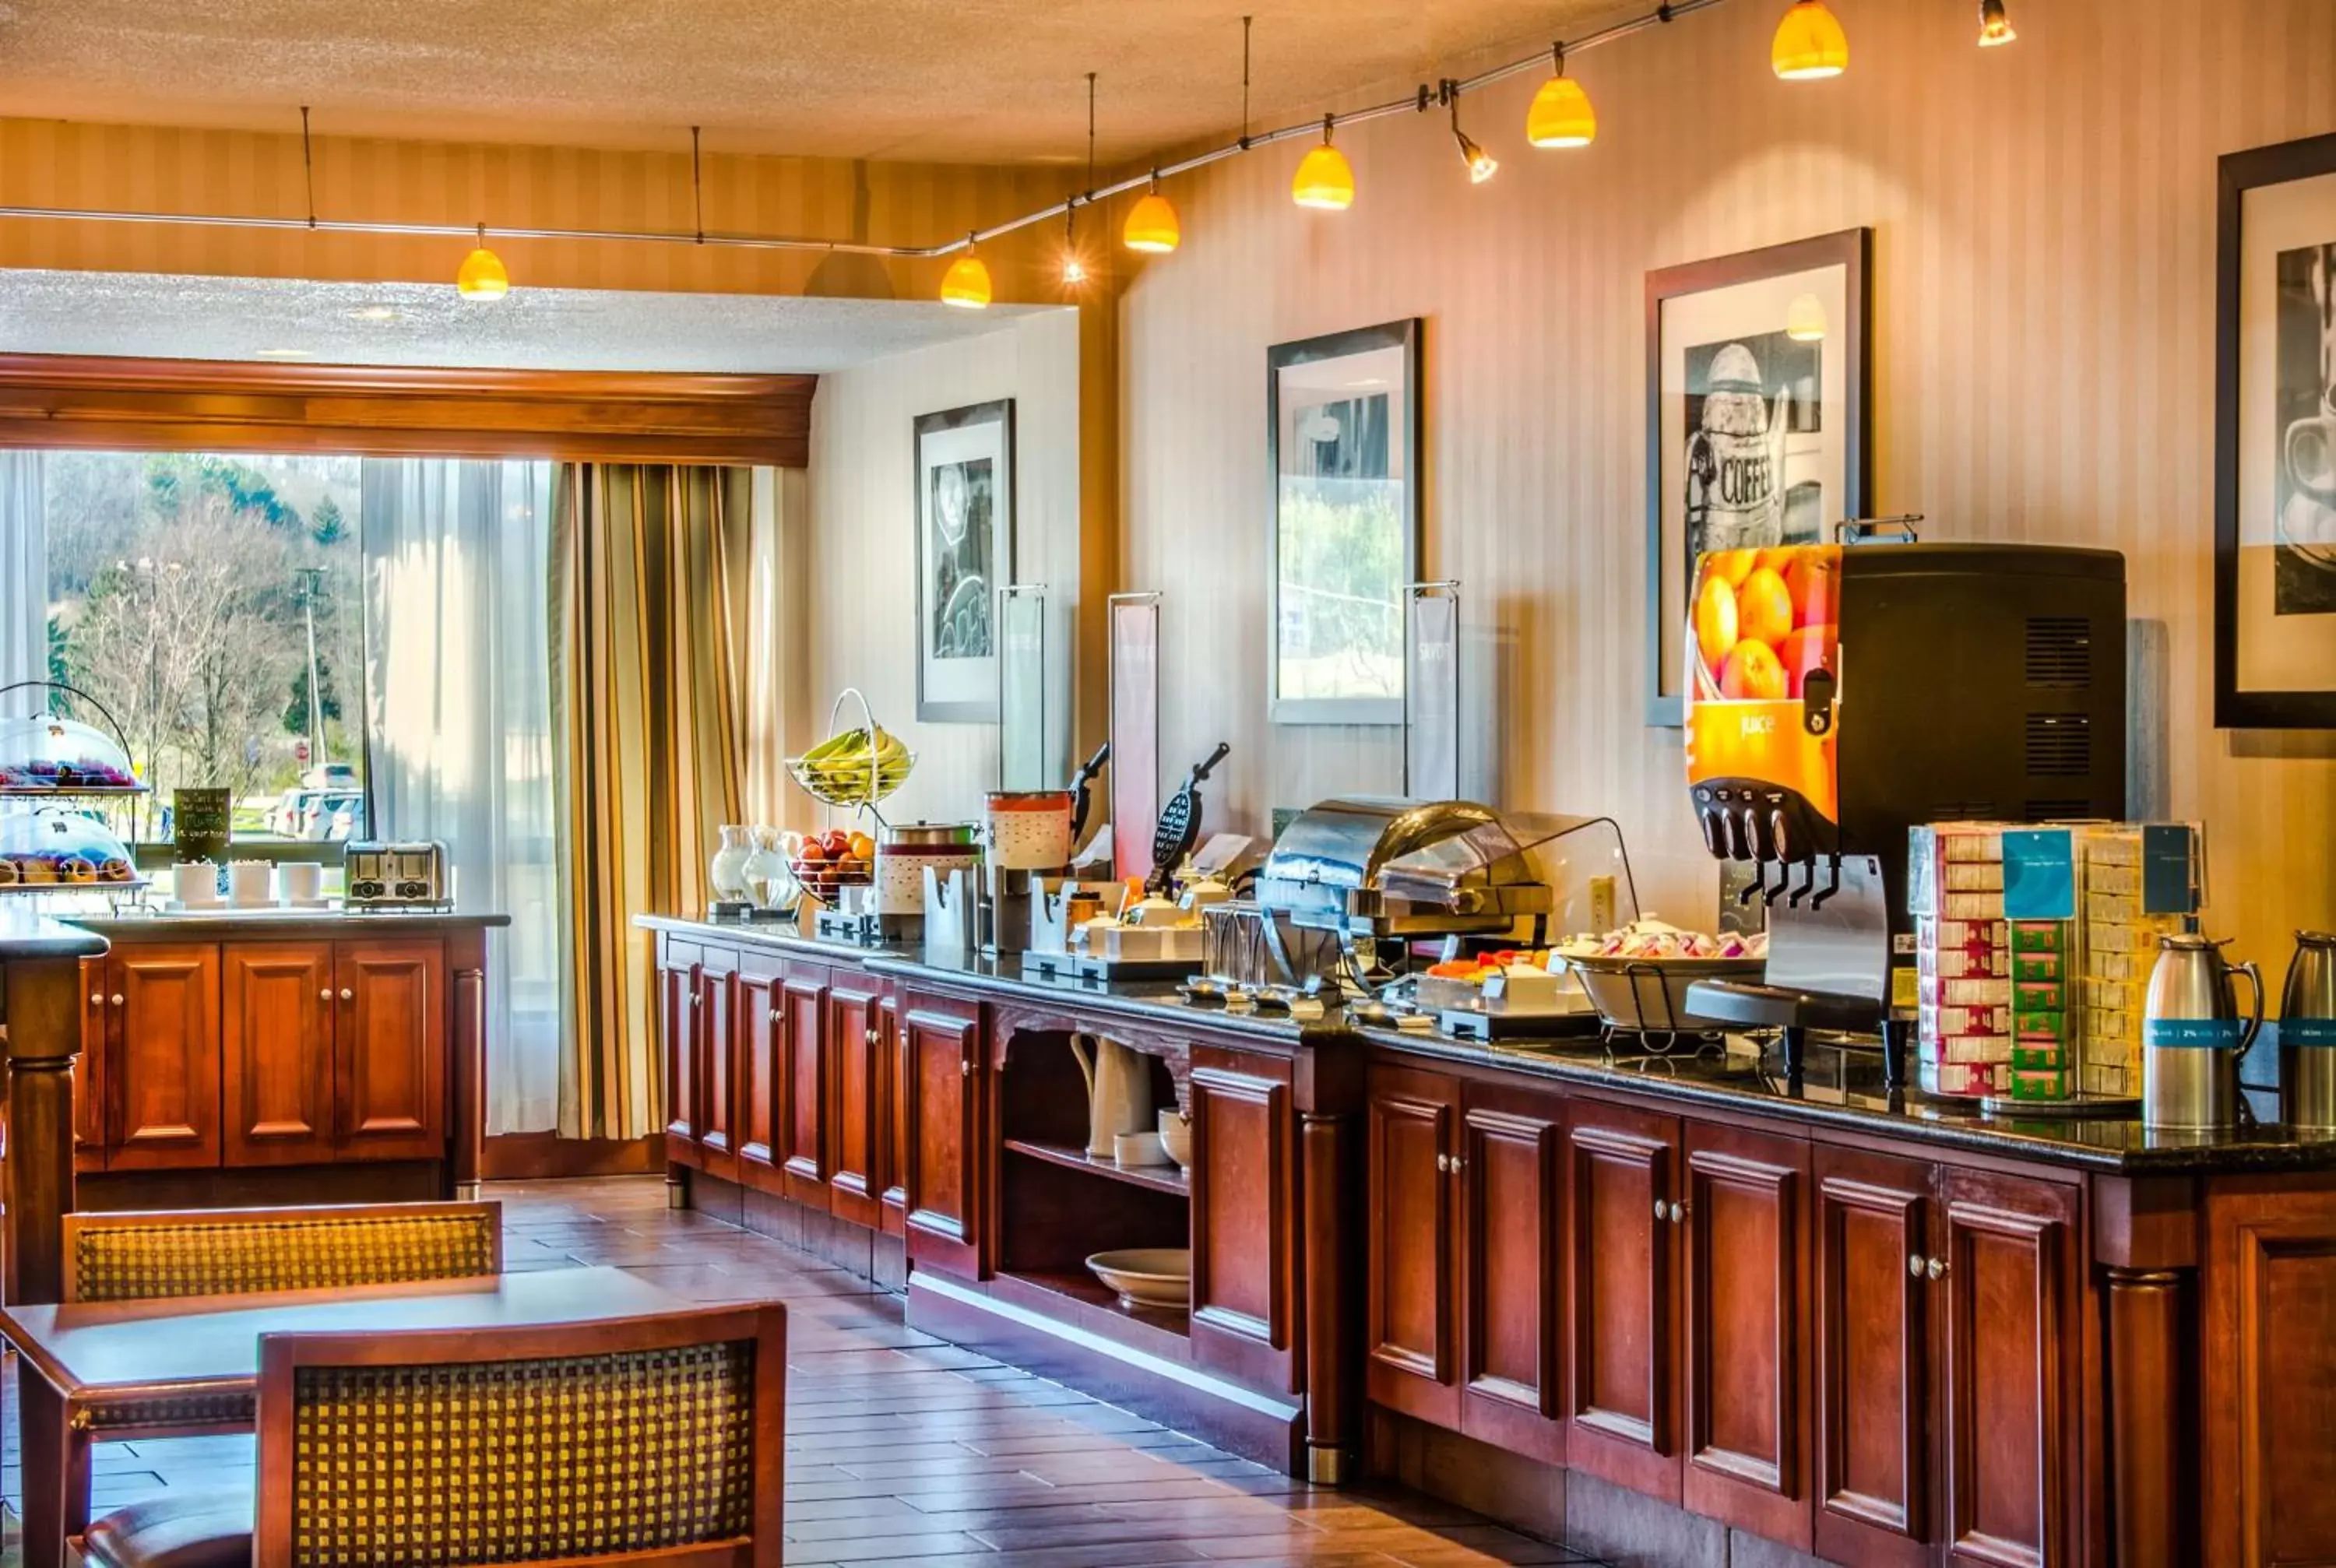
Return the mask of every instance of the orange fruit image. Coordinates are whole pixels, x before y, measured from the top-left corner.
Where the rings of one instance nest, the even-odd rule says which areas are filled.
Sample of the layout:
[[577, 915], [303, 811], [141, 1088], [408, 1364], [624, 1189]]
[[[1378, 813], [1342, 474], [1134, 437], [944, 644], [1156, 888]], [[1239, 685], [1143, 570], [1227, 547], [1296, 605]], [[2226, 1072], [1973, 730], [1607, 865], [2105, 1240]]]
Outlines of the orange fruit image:
[[1720, 668], [1722, 661], [1737, 642], [1739, 633], [1737, 590], [1724, 576], [1708, 571], [1698, 589], [1694, 612], [1694, 626], [1698, 649], [1716, 675]]
[[1829, 623], [1815, 623], [1796, 628], [1777, 646], [1776, 654], [1787, 681], [1787, 696], [1797, 698], [1804, 695], [1804, 682], [1810, 671], [1832, 667], [1837, 628]]
[[1749, 573], [1737, 590], [1737, 628], [1741, 638], [1763, 641], [1773, 650], [1794, 628], [1794, 601], [1783, 576], [1771, 567], [1760, 566]]
[[1747, 638], [1736, 643], [1724, 663], [1720, 677], [1721, 692], [1728, 698], [1744, 700], [1780, 700], [1788, 696], [1786, 673], [1776, 651], [1767, 642]]
[[1834, 622], [1837, 618], [1838, 572], [1835, 560], [1814, 552], [1802, 552], [1785, 569], [1784, 579], [1792, 604], [1795, 626]]
[[1712, 552], [1703, 558], [1706, 576], [1723, 578], [1731, 588], [1740, 584], [1758, 562], [1760, 551], [1747, 549]]
[[1767, 568], [1777, 571], [1780, 575], [1786, 573], [1792, 563], [1809, 553], [1808, 547], [1800, 546], [1765, 547], [1757, 551], [1756, 566]]

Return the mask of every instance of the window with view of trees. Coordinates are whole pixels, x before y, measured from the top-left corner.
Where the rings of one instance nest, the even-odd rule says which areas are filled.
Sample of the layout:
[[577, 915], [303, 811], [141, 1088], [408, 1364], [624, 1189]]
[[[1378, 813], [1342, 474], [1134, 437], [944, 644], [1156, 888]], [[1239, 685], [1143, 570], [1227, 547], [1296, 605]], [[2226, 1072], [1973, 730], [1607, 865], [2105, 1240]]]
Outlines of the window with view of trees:
[[47, 456], [45, 493], [51, 675], [100, 699], [119, 721], [156, 794], [144, 835], [167, 837], [169, 792], [184, 785], [229, 790], [238, 838], [339, 839], [365, 834], [363, 565], [357, 525], [362, 463], [356, 457], [57, 453]]

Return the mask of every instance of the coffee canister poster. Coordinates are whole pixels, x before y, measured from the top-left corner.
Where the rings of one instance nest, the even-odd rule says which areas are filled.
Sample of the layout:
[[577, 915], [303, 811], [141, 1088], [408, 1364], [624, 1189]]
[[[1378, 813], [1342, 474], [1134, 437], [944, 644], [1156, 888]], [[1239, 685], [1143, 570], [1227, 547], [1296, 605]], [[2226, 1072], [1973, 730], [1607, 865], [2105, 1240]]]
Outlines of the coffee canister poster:
[[1863, 514], [1865, 495], [1866, 230], [1858, 229], [1650, 273], [1648, 283], [1648, 717], [1650, 724], [1679, 725], [1690, 674], [1672, 630], [1683, 622], [1698, 558], [1709, 552], [1785, 549], [1828, 542], [1837, 521]]
[[2336, 135], [2227, 155], [2221, 161], [2217, 384], [2216, 716], [2224, 727], [2336, 727]]

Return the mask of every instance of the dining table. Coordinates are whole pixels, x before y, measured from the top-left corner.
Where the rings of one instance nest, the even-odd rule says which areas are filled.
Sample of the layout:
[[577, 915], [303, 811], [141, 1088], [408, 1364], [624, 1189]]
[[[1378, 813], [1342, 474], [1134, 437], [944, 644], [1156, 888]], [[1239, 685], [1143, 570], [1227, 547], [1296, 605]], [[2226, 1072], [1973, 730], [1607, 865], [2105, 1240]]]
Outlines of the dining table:
[[621, 1321], [690, 1310], [701, 1305], [617, 1268], [586, 1267], [406, 1283], [103, 1302], [0, 1305], [0, 1334], [17, 1352], [24, 1498], [22, 1542], [24, 1568], [62, 1568], [66, 1537], [86, 1528], [89, 1507], [90, 1448], [107, 1409], [182, 1399], [205, 1410], [209, 1431], [249, 1429], [248, 1419], [220, 1418], [217, 1412], [256, 1398], [261, 1337], [279, 1333], [375, 1334], [396, 1330], [465, 1330]]

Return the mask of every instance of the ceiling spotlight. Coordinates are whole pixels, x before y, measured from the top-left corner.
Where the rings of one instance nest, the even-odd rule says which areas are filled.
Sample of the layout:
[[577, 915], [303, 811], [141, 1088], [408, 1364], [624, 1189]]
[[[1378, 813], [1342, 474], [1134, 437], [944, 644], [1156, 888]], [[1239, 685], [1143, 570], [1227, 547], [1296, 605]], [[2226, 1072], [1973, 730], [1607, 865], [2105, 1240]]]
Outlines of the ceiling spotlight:
[[1181, 224], [1173, 206], [1159, 192], [1157, 170], [1153, 171], [1149, 190], [1130, 211], [1123, 228], [1123, 242], [1128, 248], [1150, 254], [1173, 253], [1181, 243]]
[[1844, 29], [1821, 0], [1796, 0], [1781, 20], [1772, 40], [1772, 66], [1776, 76], [1787, 81], [1815, 80], [1842, 75], [1848, 63], [1848, 46]]
[[1981, 47], [1998, 46], [2015, 41], [2017, 34], [2008, 19], [2003, 0], [1982, 0], [1980, 7], [1981, 25], [1979, 43]]
[[1806, 343], [1822, 341], [1825, 337], [1828, 326], [1827, 317], [1822, 303], [1814, 294], [1803, 294], [1793, 300], [1788, 307], [1786, 323], [1786, 336], [1794, 341]]
[[1068, 286], [1076, 286], [1086, 282], [1088, 275], [1080, 256], [1076, 231], [1076, 203], [1074, 200], [1066, 208], [1065, 257], [1062, 270], [1062, 281]]
[[1459, 153], [1463, 157], [1472, 183], [1483, 184], [1498, 170], [1498, 162], [1461, 128], [1457, 113], [1459, 95], [1455, 83], [1446, 82], [1443, 87], [1450, 107], [1452, 130]]
[[986, 265], [975, 252], [973, 237], [968, 235], [966, 250], [948, 268], [939, 290], [939, 299], [946, 305], [967, 309], [983, 309], [991, 303], [993, 296], [991, 279]]
[[501, 299], [509, 294], [511, 286], [508, 271], [497, 255], [486, 247], [486, 232], [482, 222], [478, 228], [478, 245], [462, 262], [456, 278], [459, 296], [465, 300], [489, 301]]
[[1565, 74], [1563, 45], [1552, 45], [1554, 74], [1541, 86], [1529, 108], [1526, 128], [1529, 143], [1539, 148], [1579, 148], [1591, 144], [1596, 134], [1596, 116], [1586, 93], [1577, 82]]
[[1348, 161], [1332, 143], [1334, 116], [1325, 114], [1323, 123], [1323, 141], [1303, 157], [1293, 178], [1291, 191], [1293, 202], [1302, 207], [1323, 210], [1344, 210], [1352, 206], [1355, 196], [1355, 180]]

